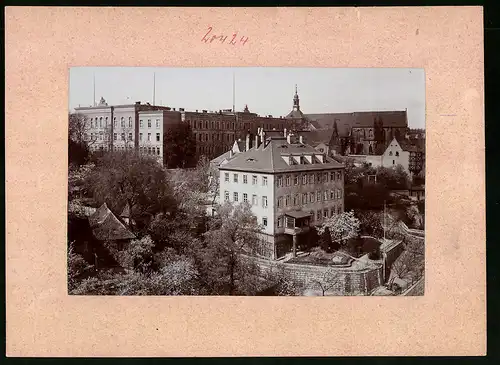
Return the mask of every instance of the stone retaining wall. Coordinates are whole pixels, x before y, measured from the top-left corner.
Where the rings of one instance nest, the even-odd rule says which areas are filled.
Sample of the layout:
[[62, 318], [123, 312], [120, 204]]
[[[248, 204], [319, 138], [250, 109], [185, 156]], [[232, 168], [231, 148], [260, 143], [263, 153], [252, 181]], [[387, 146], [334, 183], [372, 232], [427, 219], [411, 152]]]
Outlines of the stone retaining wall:
[[341, 268], [299, 264], [272, 261], [261, 258], [249, 258], [258, 264], [262, 271], [280, 268], [292, 279], [298, 283], [304, 286], [304, 289], [310, 289], [321, 290], [321, 286], [319, 283], [327, 284], [332, 283], [331, 288], [327, 292], [332, 292], [338, 295], [367, 295], [375, 288], [383, 284], [382, 264], [378, 264], [372, 268], [356, 270], [351, 268]]

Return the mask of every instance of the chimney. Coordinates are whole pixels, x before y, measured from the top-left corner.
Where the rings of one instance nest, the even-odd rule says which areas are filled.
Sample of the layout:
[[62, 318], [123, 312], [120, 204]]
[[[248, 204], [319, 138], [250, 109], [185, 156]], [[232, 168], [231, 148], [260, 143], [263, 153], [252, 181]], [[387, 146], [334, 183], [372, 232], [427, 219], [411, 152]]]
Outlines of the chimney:
[[291, 134], [288, 134], [287, 137], [287, 143], [290, 144], [291, 144]]
[[286, 139], [287, 135], [287, 130], [288, 129], [284, 128], [284, 136]]
[[245, 151], [248, 151], [250, 148], [250, 136], [248, 133], [246, 136]]
[[141, 103], [142, 102], [138, 101], [134, 103], [137, 105], [140, 105]]
[[258, 148], [259, 146], [259, 137], [257, 134], [255, 137], [255, 148]]
[[261, 132], [261, 139], [260, 140], [262, 144], [264, 142], [265, 134], [263, 130]]
[[303, 144], [303, 136], [301, 135], [300, 134], [299, 139], [300, 144]]
[[233, 157], [233, 153], [232, 149], [228, 152], [231, 152], [229, 154], [229, 158], [232, 158]]

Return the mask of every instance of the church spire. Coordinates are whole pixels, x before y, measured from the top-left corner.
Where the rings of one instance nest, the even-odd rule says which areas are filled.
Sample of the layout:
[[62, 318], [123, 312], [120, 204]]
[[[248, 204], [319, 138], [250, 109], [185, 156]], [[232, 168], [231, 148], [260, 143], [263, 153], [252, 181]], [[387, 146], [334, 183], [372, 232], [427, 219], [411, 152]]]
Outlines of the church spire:
[[293, 100], [293, 110], [300, 110], [299, 98], [297, 88], [297, 83], [295, 86], [295, 94]]

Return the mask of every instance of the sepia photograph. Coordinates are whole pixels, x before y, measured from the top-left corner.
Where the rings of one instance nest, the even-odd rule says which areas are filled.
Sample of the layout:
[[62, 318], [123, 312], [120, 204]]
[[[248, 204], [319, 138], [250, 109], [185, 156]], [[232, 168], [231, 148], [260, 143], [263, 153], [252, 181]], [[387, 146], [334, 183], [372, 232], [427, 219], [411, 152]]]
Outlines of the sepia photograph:
[[227, 296], [424, 296], [425, 264], [425, 70], [414, 68], [286, 68], [257, 67], [209, 68], [125, 67], [74, 67], [69, 70], [67, 256], [68, 293], [72, 295]]

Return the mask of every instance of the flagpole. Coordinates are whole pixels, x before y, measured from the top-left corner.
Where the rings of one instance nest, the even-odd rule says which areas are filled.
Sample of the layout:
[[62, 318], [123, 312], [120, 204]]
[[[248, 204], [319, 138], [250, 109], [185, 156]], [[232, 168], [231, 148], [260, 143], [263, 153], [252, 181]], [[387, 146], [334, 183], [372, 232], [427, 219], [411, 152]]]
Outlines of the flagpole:
[[235, 111], [235, 74], [233, 70], [233, 114]]
[[155, 106], [155, 74], [154, 72], [153, 87], [153, 106]]
[[95, 71], [93, 74], [93, 105], [95, 108], [96, 104], [95, 91]]

